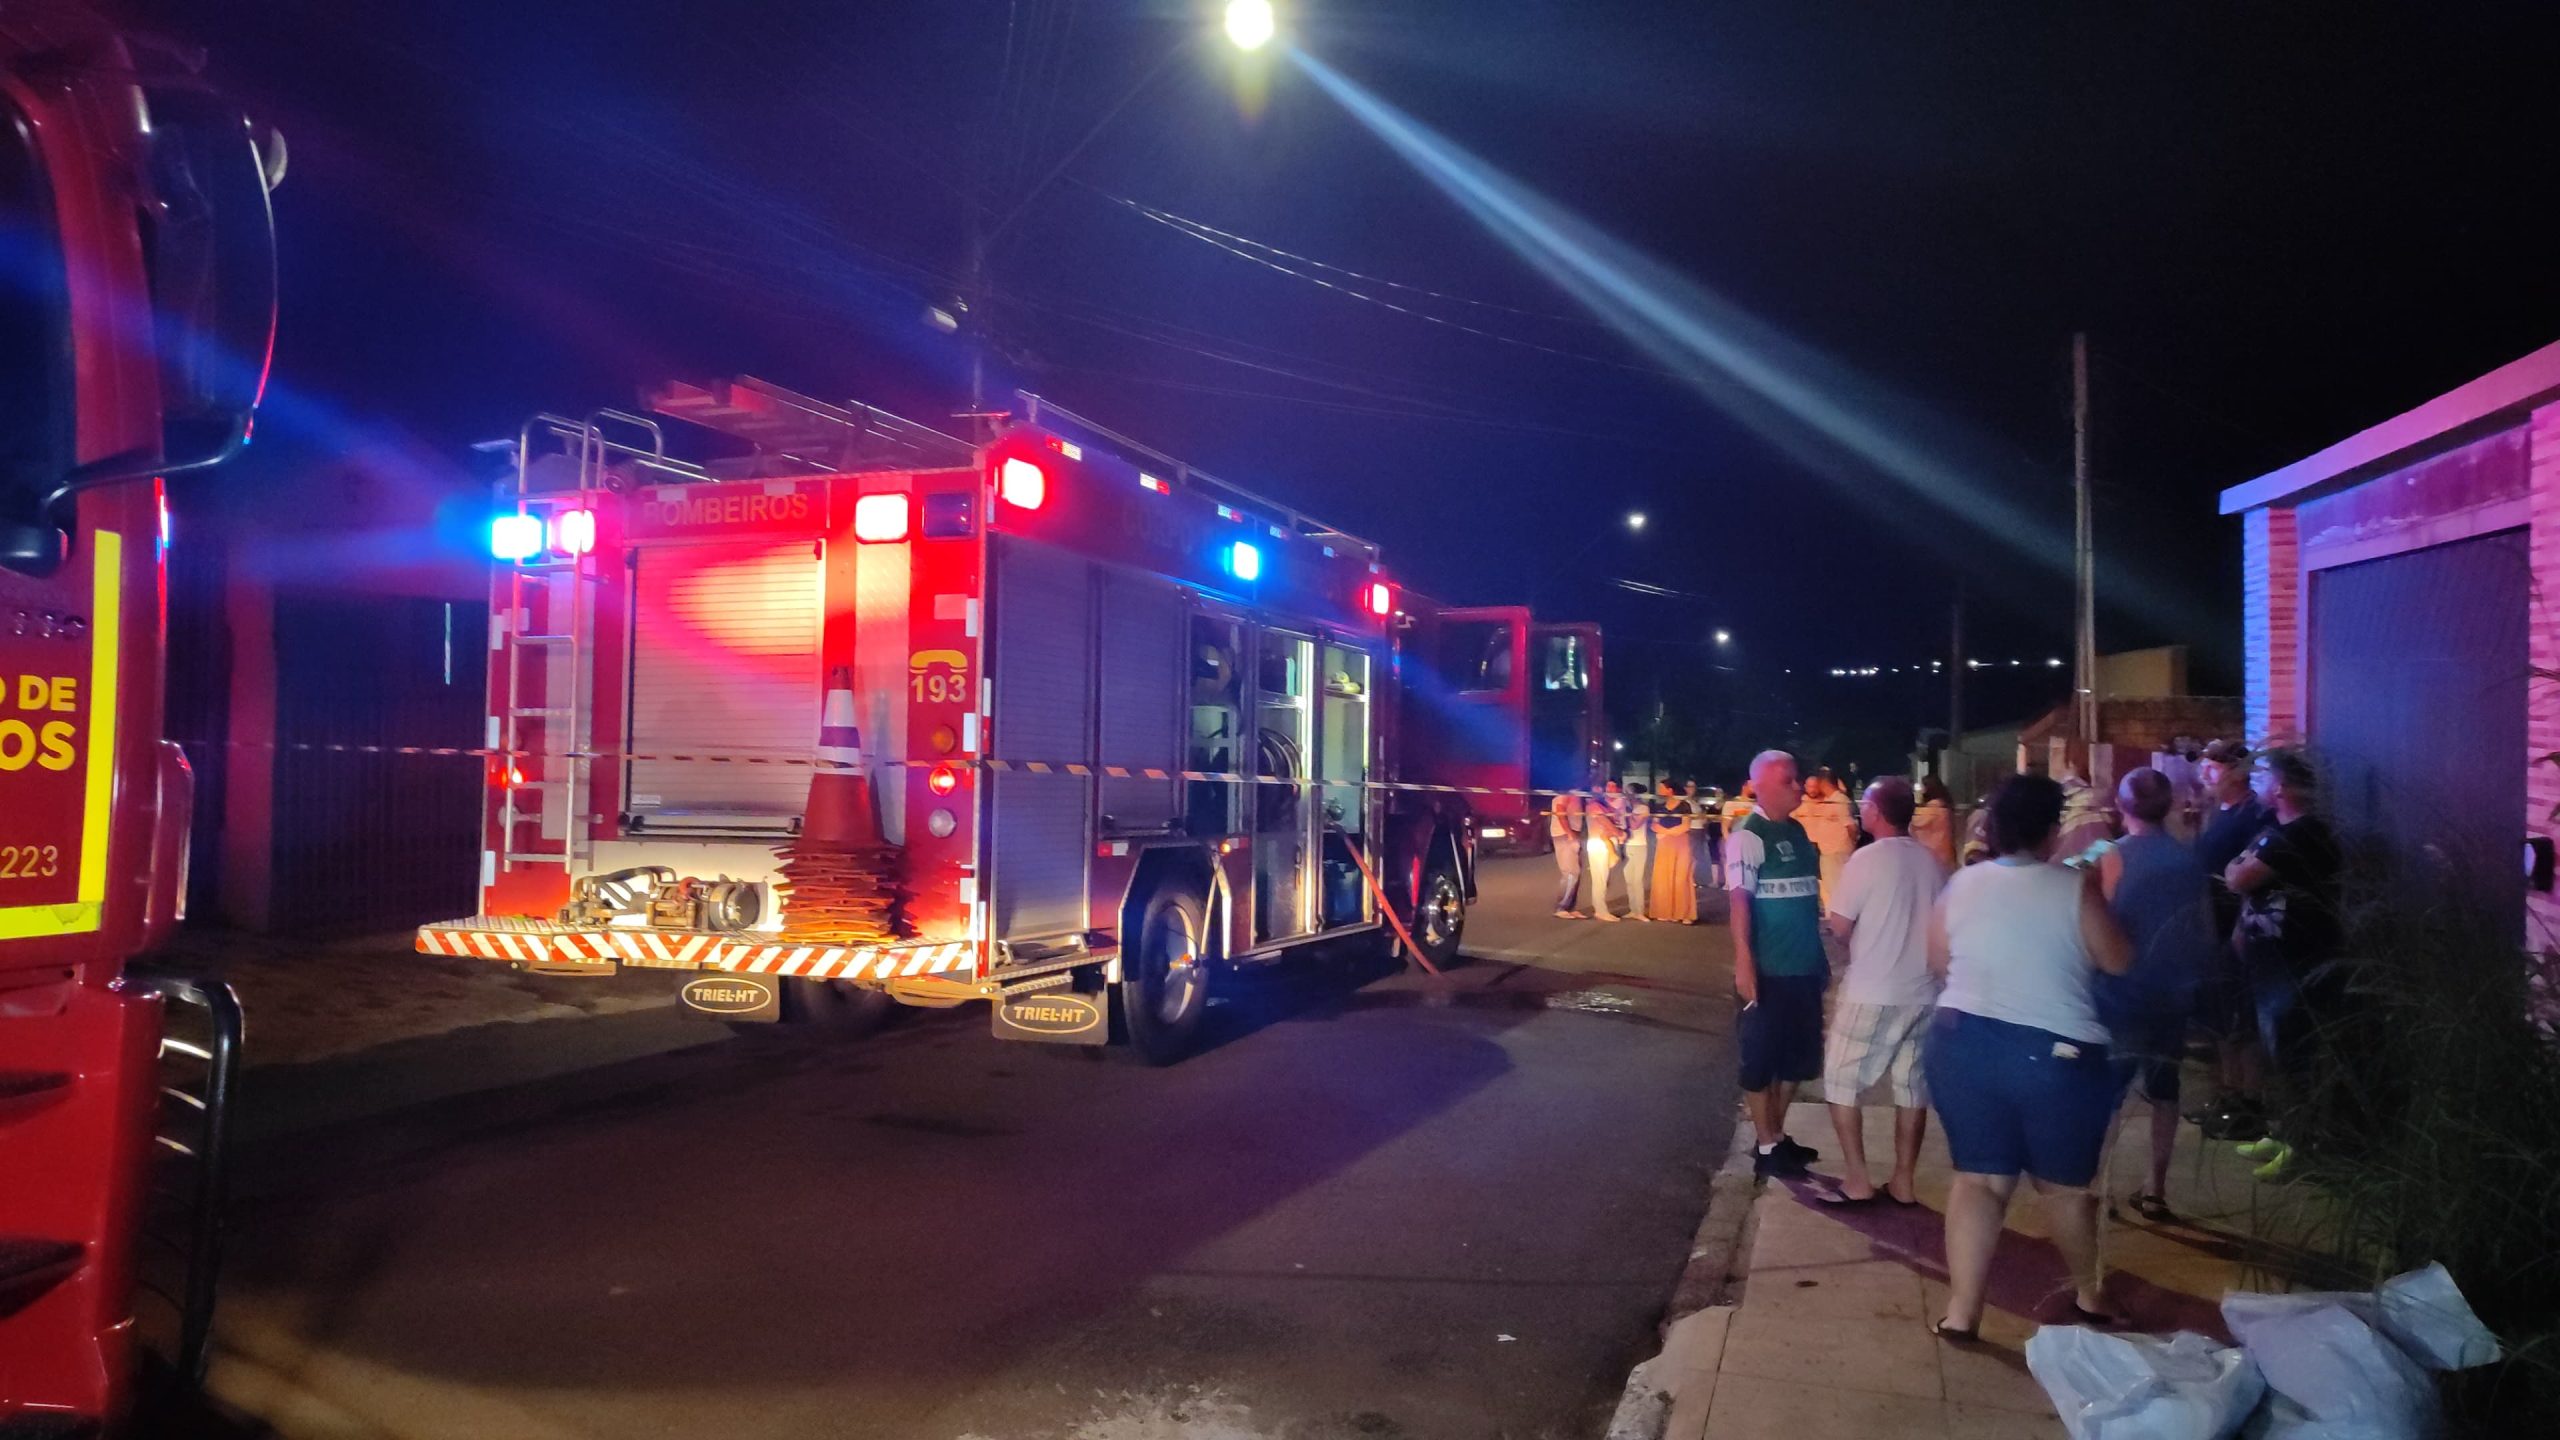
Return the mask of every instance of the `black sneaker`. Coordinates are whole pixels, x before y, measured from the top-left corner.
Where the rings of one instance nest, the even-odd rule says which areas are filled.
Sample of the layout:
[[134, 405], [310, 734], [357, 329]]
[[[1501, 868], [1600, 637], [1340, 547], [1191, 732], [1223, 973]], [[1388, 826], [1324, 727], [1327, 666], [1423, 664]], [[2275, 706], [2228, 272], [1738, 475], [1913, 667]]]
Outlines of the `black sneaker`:
[[1774, 1148], [1777, 1153], [1787, 1154], [1795, 1157], [1799, 1168], [1806, 1166], [1820, 1158], [1820, 1151], [1794, 1141], [1791, 1137], [1783, 1135]]
[[1806, 1162], [1788, 1148], [1782, 1140], [1777, 1146], [1768, 1151], [1755, 1153], [1754, 1170], [1755, 1177], [1761, 1178], [1801, 1176], [1806, 1173]]

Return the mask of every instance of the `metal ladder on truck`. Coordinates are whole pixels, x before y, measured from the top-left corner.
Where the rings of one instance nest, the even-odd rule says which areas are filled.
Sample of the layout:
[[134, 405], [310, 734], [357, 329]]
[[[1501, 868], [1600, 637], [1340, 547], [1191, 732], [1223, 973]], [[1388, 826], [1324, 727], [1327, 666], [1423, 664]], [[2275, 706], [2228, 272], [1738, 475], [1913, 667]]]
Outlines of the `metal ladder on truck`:
[[[526, 864], [559, 865], [571, 871], [592, 859], [592, 648], [596, 589], [606, 574], [598, 555], [595, 501], [621, 471], [652, 472], [670, 484], [712, 479], [700, 468], [667, 456], [661, 425], [646, 417], [608, 408], [579, 421], [544, 413], [526, 422], [516, 443], [515, 513], [541, 517], [547, 547], [538, 555], [504, 566], [492, 575], [491, 641], [498, 654], [487, 740], [496, 757], [501, 798], [497, 866], [504, 871]], [[548, 438], [574, 466], [573, 486], [538, 486], [536, 444]], [[646, 439], [618, 440], [606, 432], [608, 425]]]

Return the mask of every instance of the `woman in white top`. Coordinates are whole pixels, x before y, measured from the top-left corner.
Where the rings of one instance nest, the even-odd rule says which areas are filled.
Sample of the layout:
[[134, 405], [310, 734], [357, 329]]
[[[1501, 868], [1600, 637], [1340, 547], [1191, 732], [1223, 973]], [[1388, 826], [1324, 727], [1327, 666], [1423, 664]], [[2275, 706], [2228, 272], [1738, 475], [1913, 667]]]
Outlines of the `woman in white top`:
[[2020, 1173], [2030, 1177], [2049, 1208], [2051, 1238], [2067, 1263], [2075, 1288], [2073, 1320], [2106, 1325], [2118, 1318], [2104, 1308], [2097, 1265], [2097, 1197], [2091, 1188], [2120, 1092], [2092, 995], [2094, 973], [2125, 974], [2132, 952], [2090, 873], [2051, 864], [2063, 803], [2061, 787], [2041, 776], [2020, 775], [2003, 782], [1986, 804], [1992, 861], [1959, 871], [1944, 891], [1930, 925], [1930, 963], [1944, 981], [1925, 1056], [1927, 1085], [1957, 1171], [1946, 1209], [1948, 1308], [1931, 1330], [1959, 1343], [1976, 1339], [1990, 1267]]

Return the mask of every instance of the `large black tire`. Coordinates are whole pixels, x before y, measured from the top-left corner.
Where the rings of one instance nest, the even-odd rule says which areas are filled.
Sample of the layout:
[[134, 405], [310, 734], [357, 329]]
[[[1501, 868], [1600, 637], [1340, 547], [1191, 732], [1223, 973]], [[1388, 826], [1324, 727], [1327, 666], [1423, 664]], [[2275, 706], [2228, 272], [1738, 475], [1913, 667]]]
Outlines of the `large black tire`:
[[782, 999], [783, 1020], [822, 1027], [834, 1034], [848, 1038], [870, 1035], [887, 1025], [901, 1006], [885, 992], [844, 982], [819, 979], [787, 978]]
[[1151, 895], [1122, 957], [1121, 1014], [1131, 1052], [1149, 1065], [1172, 1065], [1195, 1050], [1209, 998], [1209, 967], [1205, 944], [1205, 905], [1198, 896], [1177, 884], [1166, 884]]
[[1416, 909], [1408, 924], [1414, 940], [1434, 967], [1445, 970], [1462, 962], [1460, 947], [1465, 926], [1466, 904], [1464, 889], [1451, 862], [1438, 859], [1425, 872]]

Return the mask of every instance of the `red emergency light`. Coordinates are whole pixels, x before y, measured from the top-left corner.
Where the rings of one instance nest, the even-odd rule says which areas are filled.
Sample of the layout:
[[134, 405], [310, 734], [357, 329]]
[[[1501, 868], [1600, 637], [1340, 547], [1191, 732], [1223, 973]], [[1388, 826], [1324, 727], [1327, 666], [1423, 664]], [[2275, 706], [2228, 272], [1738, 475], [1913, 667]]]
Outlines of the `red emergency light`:
[[592, 511], [580, 508], [562, 511], [554, 519], [551, 529], [553, 547], [561, 554], [575, 556], [586, 554], [594, 548], [596, 535], [596, 517]]
[[1027, 459], [1015, 457], [1002, 460], [998, 473], [999, 497], [1007, 503], [1026, 510], [1037, 510], [1045, 503], [1047, 474], [1040, 465]]
[[938, 763], [931, 768], [927, 777], [927, 786], [930, 792], [937, 796], [948, 796], [956, 789], [958, 781], [957, 773], [954, 767], [947, 763]]
[[881, 543], [903, 541], [909, 536], [911, 521], [910, 497], [903, 493], [877, 493], [858, 497], [854, 505], [853, 528], [855, 539], [862, 543]]
[[1366, 587], [1365, 602], [1368, 610], [1374, 617], [1385, 618], [1392, 614], [1394, 606], [1393, 586], [1383, 581], [1373, 581]]

